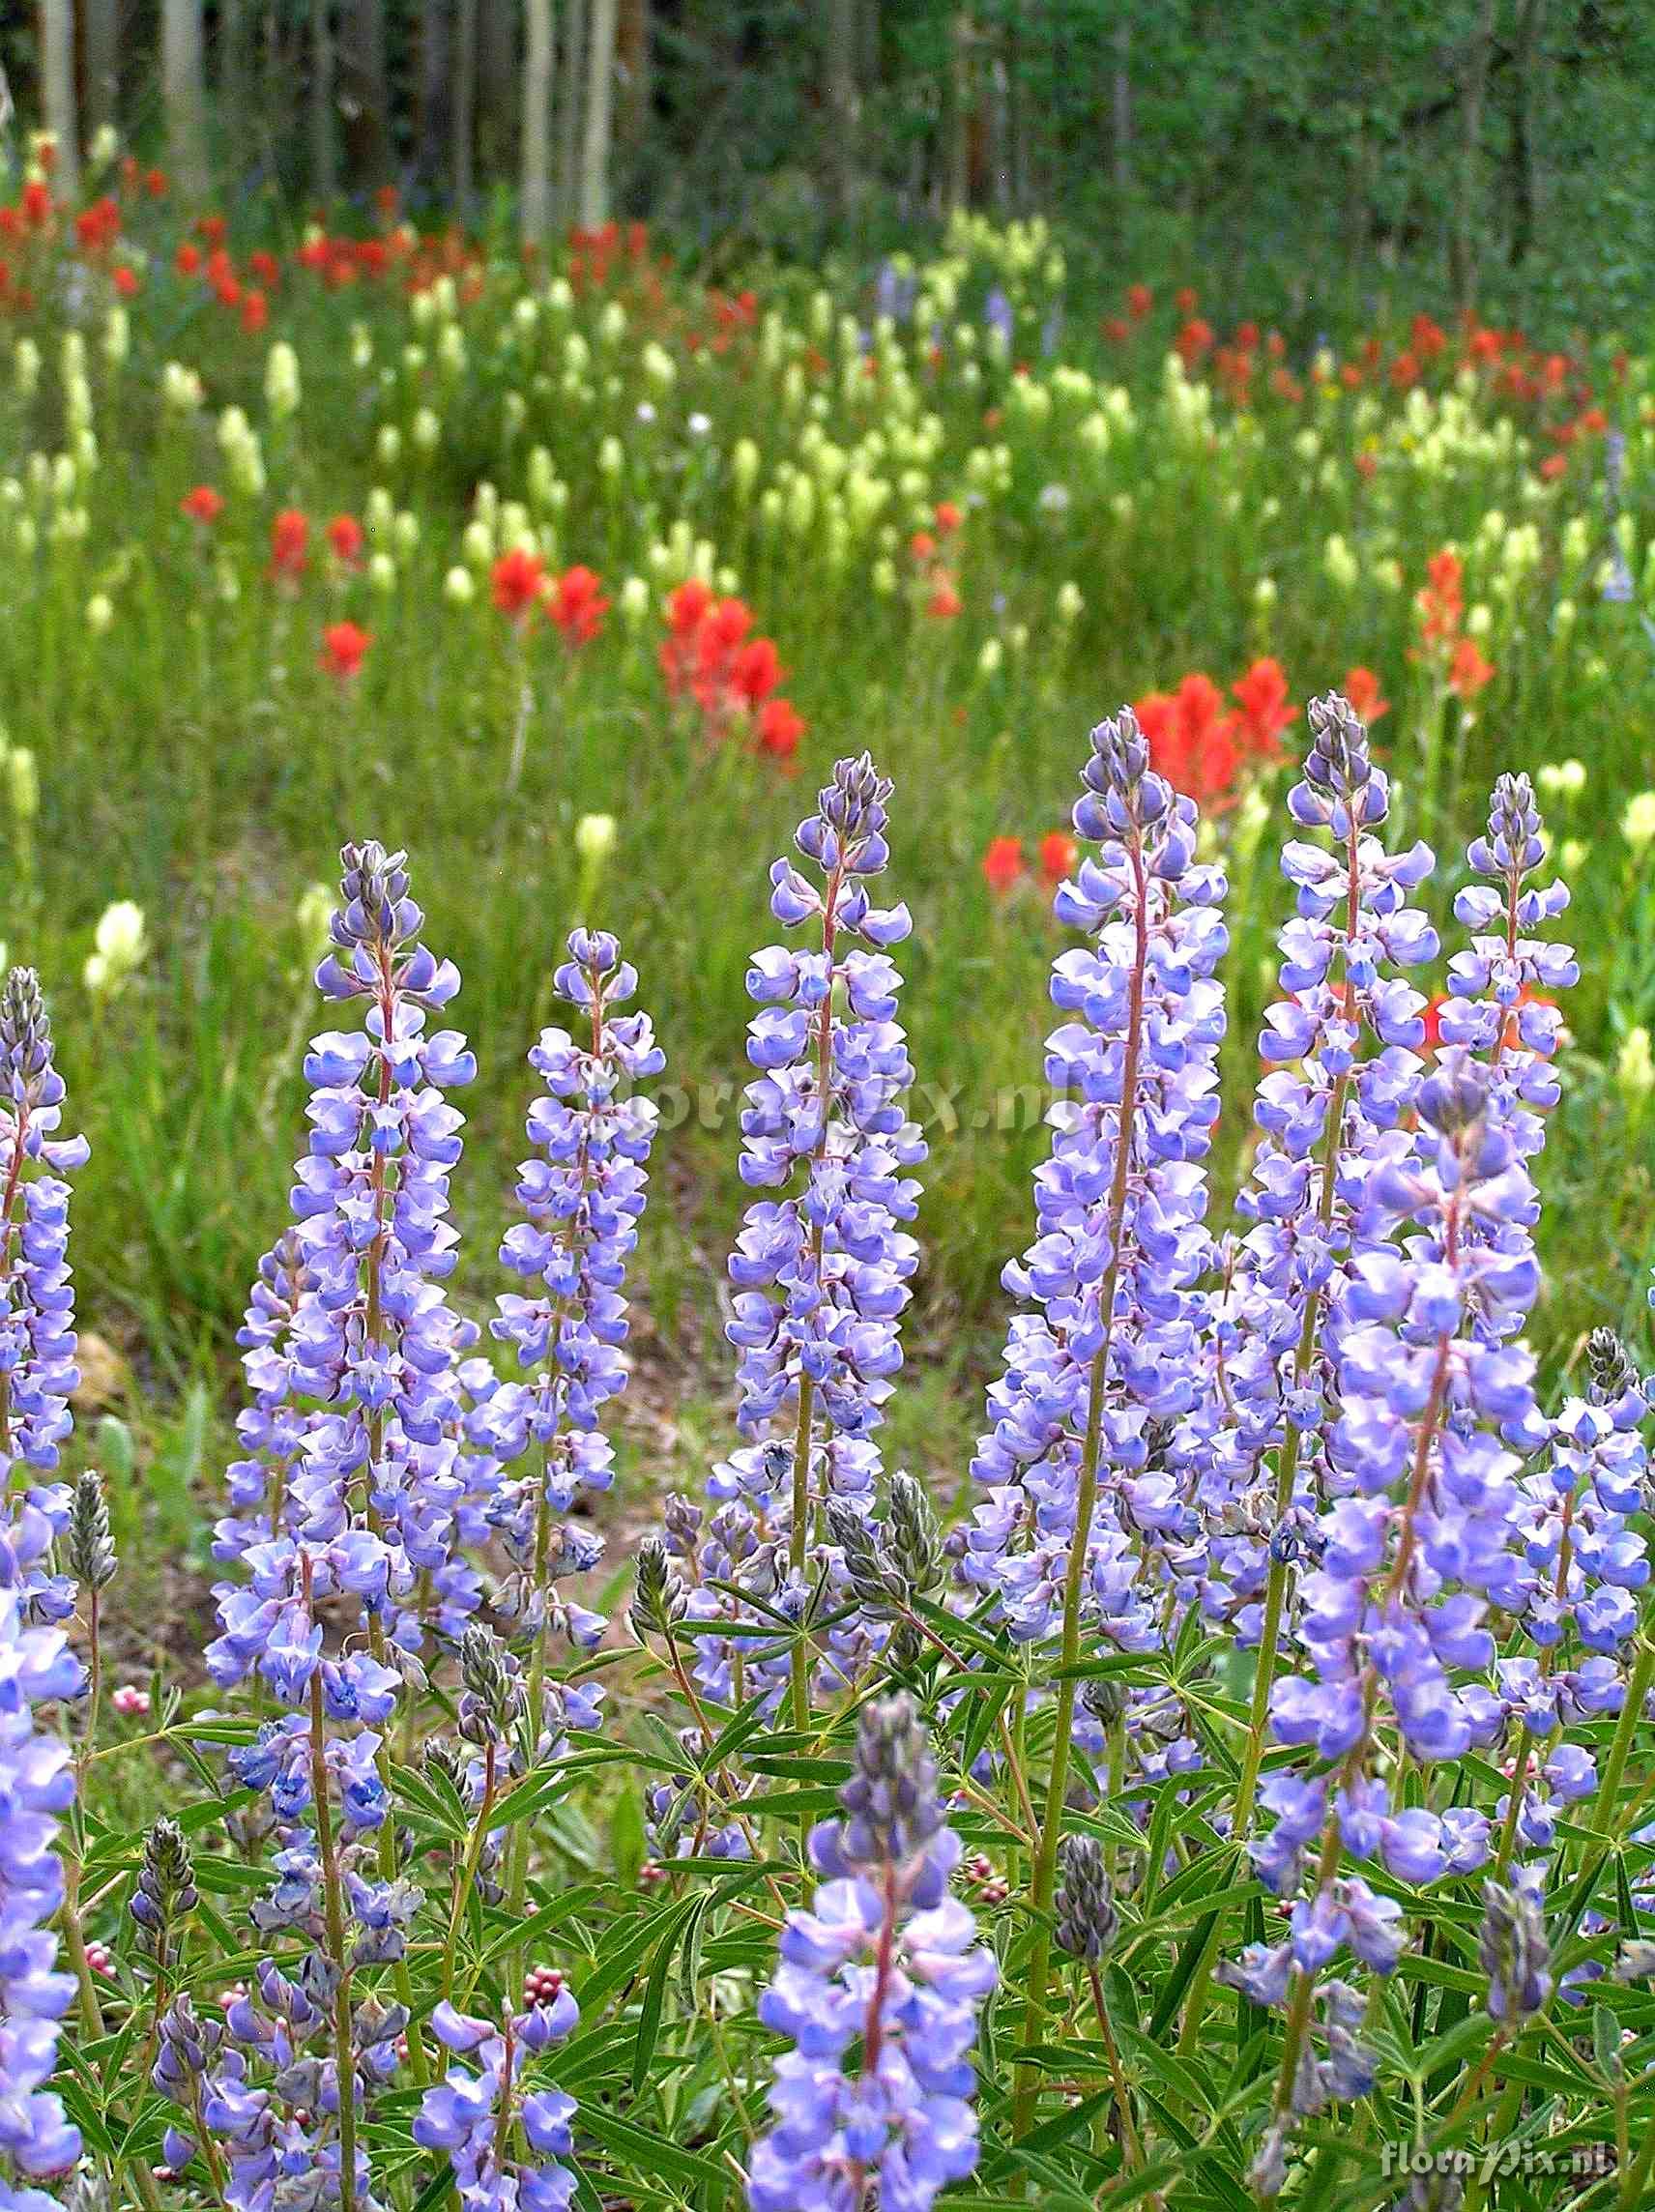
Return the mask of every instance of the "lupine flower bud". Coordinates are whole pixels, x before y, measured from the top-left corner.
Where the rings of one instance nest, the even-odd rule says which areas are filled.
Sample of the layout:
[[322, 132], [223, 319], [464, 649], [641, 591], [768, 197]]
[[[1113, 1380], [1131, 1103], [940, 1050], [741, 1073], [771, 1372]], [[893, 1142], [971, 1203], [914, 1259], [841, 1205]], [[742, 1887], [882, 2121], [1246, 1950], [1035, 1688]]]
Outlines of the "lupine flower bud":
[[647, 1643], [652, 1633], [667, 1635], [688, 1609], [683, 1582], [672, 1563], [663, 1539], [652, 1533], [641, 1540], [638, 1551], [635, 1588], [628, 1615], [629, 1625], [640, 1643]]
[[907, 1580], [880, 1544], [877, 1530], [849, 1500], [828, 1498], [824, 1508], [831, 1540], [842, 1551], [845, 1575], [857, 1603], [872, 1617], [881, 1618], [907, 1600]]
[[1614, 1330], [1606, 1326], [1593, 1329], [1588, 1337], [1586, 1351], [1591, 1400], [1595, 1404], [1609, 1406], [1616, 1403], [1630, 1390], [1639, 1386], [1640, 1376], [1627, 1348]]
[[464, 1691], [458, 1707], [461, 1733], [473, 1742], [502, 1741], [524, 1708], [525, 1696], [501, 1639], [484, 1624], [473, 1622], [467, 1626], [461, 1638], [460, 1662]]
[[937, 1767], [912, 1698], [901, 1692], [890, 1699], [871, 1701], [860, 1709], [855, 1768], [840, 1796], [847, 1814], [845, 1853], [862, 1862], [907, 1866], [944, 1824], [944, 1814], [937, 1792]]
[[139, 1876], [130, 1906], [131, 1916], [150, 1938], [158, 1956], [163, 1951], [168, 1937], [198, 1903], [198, 1892], [193, 1881], [191, 1856], [179, 1823], [164, 1816], [152, 1824], [145, 1837]]
[[1484, 1914], [1478, 1936], [1478, 1961], [1489, 1978], [1488, 2008], [1492, 2018], [1513, 2029], [1543, 2008], [1553, 1989], [1549, 1944], [1540, 1905], [1525, 1890], [1490, 1879], [1484, 1883]]
[[77, 1477], [73, 1496], [67, 1538], [67, 1552], [72, 1572], [84, 1589], [101, 1592], [114, 1578], [118, 1562], [112, 1540], [110, 1523], [102, 1477], [94, 1470], [86, 1470]]
[[1055, 1900], [1057, 1942], [1066, 1953], [1094, 1966], [1114, 1945], [1119, 1925], [1100, 1842], [1089, 1835], [1076, 1835], [1063, 1840], [1060, 1881]]

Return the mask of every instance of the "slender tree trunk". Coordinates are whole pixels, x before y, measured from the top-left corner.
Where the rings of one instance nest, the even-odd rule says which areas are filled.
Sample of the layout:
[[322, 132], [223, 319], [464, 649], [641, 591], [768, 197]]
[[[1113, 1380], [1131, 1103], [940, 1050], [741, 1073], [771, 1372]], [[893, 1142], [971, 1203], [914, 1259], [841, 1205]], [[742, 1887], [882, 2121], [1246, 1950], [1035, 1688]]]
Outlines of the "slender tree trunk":
[[56, 141], [55, 188], [66, 199], [78, 198], [80, 162], [74, 78], [74, 21], [73, 0], [41, 0], [40, 38], [43, 104], [46, 126]]
[[850, 220], [856, 195], [857, 96], [856, 69], [857, 0], [825, 0], [823, 32], [827, 119], [830, 135], [829, 164], [834, 211], [841, 224]]
[[577, 205], [580, 136], [580, 120], [583, 106], [585, 37], [587, 15], [593, 0], [564, 0], [564, 48], [561, 74], [561, 102], [558, 118], [558, 204], [560, 216], [565, 224], [574, 221]]
[[209, 192], [201, 0], [164, 0], [162, 19], [162, 85], [169, 164], [175, 188], [188, 204], [203, 201]]
[[1132, 174], [1131, 156], [1132, 124], [1131, 22], [1128, 0], [1118, 0], [1118, 12], [1114, 34], [1115, 70], [1113, 78], [1111, 149], [1113, 180], [1118, 198], [1124, 202], [1131, 190]]
[[456, 210], [463, 220], [470, 217], [474, 190], [474, 150], [476, 108], [478, 0], [457, 0], [454, 16], [454, 47], [452, 63], [452, 182]]
[[1476, 18], [1466, 59], [1462, 84], [1462, 143], [1449, 246], [1450, 280], [1461, 308], [1471, 306], [1476, 289], [1476, 234], [1483, 110], [1492, 48], [1496, 0], [1477, 0]]
[[951, 48], [949, 81], [945, 203], [949, 213], [967, 207], [970, 195], [971, 86], [973, 27], [969, 14], [962, 9], [953, 16], [950, 27]]
[[516, 0], [479, 0], [479, 167], [485, 186], [506, 181], [512, 172], [517, 111], [520, 107]]
[[527, 0], [527, 15], [521, 139], [522, 149], [519, 210], [522, 240], [527, 245], [542, 245], [549, 231], [551, 211], [550, 132], [554, 64], [554, 28], [552, 0]]
[[421, 61], [419, 117], [416, 167], [421, 182], [429, 189], [446, 176], [451, 106], [449, 62], [449, 0], [424, 0], [421, 22]]
[[375, 186], [384, 183], [390, 174], [391, 152], [385, 23], [382, 0], [348, 0], [341, 20], [339, 89], [345, 118], [349, 174], [353, 182]]
[[579, 218], [583, 228], [595, 229], [608, 221], [610, 209], [609, 178], [614, 68], [618, 14], [617, 0], [593, 0], [588, 63], [588, 85], [580, 182]]
[[84, 0], [82, 15], [86, 120], [88, 135], [116, 122], [118, 110], [120, 40], [121, 32], [119, 0]]
[[336, 196], [337, 181], [334, 120], [335, 98], [334, 35], [330, 0], [310, 0], [310, 102], [309, 106], [310, 184], [313, 197], [326, 209]]
[[1545, 0], [1519, 0], [1514, 44], [1510, 145], [1510, 204], [1512, 213], [1509, 259], [1513, 269], [1522, 265], [1533, 245], [1537, 215], [1536, 143], [1535, 117], [1538, 66]]

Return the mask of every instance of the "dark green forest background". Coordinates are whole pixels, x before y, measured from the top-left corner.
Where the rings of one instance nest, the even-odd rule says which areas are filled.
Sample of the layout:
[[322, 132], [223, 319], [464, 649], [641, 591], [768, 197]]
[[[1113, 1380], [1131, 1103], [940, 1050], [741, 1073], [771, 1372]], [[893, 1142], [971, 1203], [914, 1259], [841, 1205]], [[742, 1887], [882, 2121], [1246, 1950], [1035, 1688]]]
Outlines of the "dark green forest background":
[[[986, 0], [969, 8], [932, 0], [12, 0], [0, 44], [19, 129], [51, 111], [52, 37], [82, 149], [110, 121], [143, 156], [173, 160], [174, 185], [226, 208], [305, 214], [394, 181], [417, 215], [543, 230], [581, 218], [647, 218], [687, 256], [732, 266], [768, 251], [809, 262], [838, 244], [866, 253], [922, 242], [954, 207], [1052, 218], [1083, 276], [1208, 278], [1211, 303], [1298, 321], [1365, 316], [1391, 290], [1558, 330], [1621, 323], [1644, 311], [1655, 276], [1655, 6], [1644, 0]], [[524, 75], [537, 15], [542, 23], [544, 150], [525, 132], [542, 79]], [[543, 196], [526, 176], [525, 161], [542, 164]]]

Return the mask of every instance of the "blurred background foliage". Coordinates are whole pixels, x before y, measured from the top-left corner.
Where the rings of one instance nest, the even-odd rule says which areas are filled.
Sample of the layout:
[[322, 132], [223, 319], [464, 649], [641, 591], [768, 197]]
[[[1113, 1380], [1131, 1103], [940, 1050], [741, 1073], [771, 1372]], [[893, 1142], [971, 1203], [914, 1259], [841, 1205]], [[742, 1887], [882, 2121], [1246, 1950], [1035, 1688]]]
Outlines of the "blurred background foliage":
[[[909, 243], [958, 207], [1058, 218], [1074, 253], [1114, 275], [1220, 271], [1216, 287], [1307, 335], [1346, 313], [1371, 319], [1399, 278], [1484, 311], [1558, 330], [1628, 320], [1642, 310], [1655, 266], [1655, 10], [1637, 0], [64, 0], [4, 11], [0, 52], [18, 113], [73, 124], [80, 144], [104, 121], [228, 208], [309, 209], [395, 181], [416, 209], [511, 221], [645, 218], [713, 270], [769, 250], [800, 260]], [[532, 62], [537, 29], [546, 42], [543, 77]], [[545, 176], [544, 217], [526, 180]]]

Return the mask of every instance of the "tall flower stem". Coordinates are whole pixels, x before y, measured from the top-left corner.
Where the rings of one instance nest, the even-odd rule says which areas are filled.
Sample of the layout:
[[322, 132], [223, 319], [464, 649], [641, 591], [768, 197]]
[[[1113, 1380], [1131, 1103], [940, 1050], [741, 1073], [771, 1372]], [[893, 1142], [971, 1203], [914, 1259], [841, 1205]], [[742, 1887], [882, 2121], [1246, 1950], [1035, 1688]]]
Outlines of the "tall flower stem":
[[[818, 1163], [827, 1155], [829, 1130], [828, 1111], [832, 1069], [832, 1005], [835, 937], [835, 911], [842, 881], [842, 867], [835, 866], [827, 881], [823, 906], [823, 947], [826, 971], [826, 986], [817, 1024], [817, 1084], [820, 1125], [813, 1155]], [[804, 1372], [799, 1373], [798, 1416], [793, 1447], [790, 1565], [795, 1577], [802, 1577], [807, 1562], [811, 1517], [809, 1480], [815, 1380]], [[793, 1651], [791, 1666], [791, 1708], [795, 1728], [802, 1732], [809, 1728], [811, 1654], [808, 1633], [802, 1633]], [[825, 1251], [825, 1230], [819, 1222], [813, 1229], [810, 1245], [813, 1280], [819, 1283]], [[801, 1832], [801, 1858], [808, 1832], [808, 1820]]]
[[339, 2189], [341, 2212], [356, 2212], [356, 2081], [353, 2055], [349, 1961], [346, 1953], [343, 1898], [330, 1805], [322, 1680], [319, 1667], [310, 1677], [310, 1777], [319, 1854], [323, 1868], [325, 1916], [330, 1955], [338, 1977], [334, 2000], [334, 2034], [340, 2154]]
[[[1240, 1852], [1246, 1853], [1268, 1731], [1269, 1705], [1279, 1665], [1291, 1570], [1289, 1561], [1272, 1552], [1266, 1579], [1263, 1615], [1250, 1703], [1248, 1732], [1232, 1817], [1232, 1838]], [[1331, 1228], [1337, 1189], [1337, 1170], [1350, 1084], [1348, 1072], [1334, 1079], [1321, 1158], [1317, 1221], [1323, 1237]], [[1196, 2047], [1211, 1977], [1223, 1941], [1223, 1922], [1216, 1919], [1191, 1979], [1178, 2044], [1179, 2053], [1187, 2057]], [[1349, 971], [1349, 947], [1357, 933], [1360, 912], [1359, 826], [1352, 813], [1346, 834], [1346, 972], [1343, 987], [1347, 1014], [1354, 1014], [1356, 1001]], [[1277, 1462], [1273, 1523], [1278, 1528], [1292, 1509], [1301, 1457], [1301, 1430], [1294, 1424], [1284, 1435]], [[1320, 1336], [1324, 1286], [1309, 1289], [1303, 1324], [1294, 1353], [1292, 1383], [1296, 1392], [1308, 1380]]]
[[454, 1887], [442, 1964], [441, 1988], [445, 1999], [452, 1996], [459, 1927], [474, 1885], [487, 1833], [487, 1824], [495, 1798], [497, 1776], [497, 1751], [491, 1738], [485, 1750], [483, 1790], [460, 1874]]
[[[1055, 1703], [1055, 1735], [1044, 1817], [1030, 1889], [1030, 1907], [1034, 1926], [1024, 2018], [1024, 2041], [1031, 2046], [1041, 2031], [1051, 1968], [1053, 1901], [1064, 1817], [1081, 1649], [1081, 1609], [1087, 1552], [1096, 1501], [1104, 1404], [1131, 1164], [1148, 948], [1146, 873], [1140, 833], [1128, 848], [1137, 893], [1134, 917], [1135, 943], [1121, 1076], [1116, 1157], [1109, 1205], [1110, 1258], [1100, 1289], [1101, 1342], [1092, 1361], [1075, 1518], [1065, 1576], [1060, 1643], [1061, 1674]], [[1026, 2059], [1018, 2072], [1013, 2104], [1013, 2138], [1020, 2140], [1032, 2127], [1038, 2100], [1037, 2067]]]

